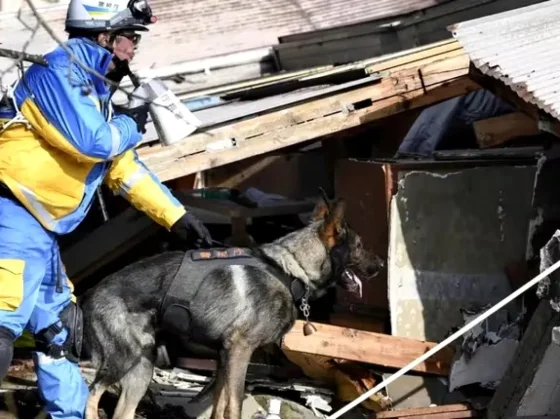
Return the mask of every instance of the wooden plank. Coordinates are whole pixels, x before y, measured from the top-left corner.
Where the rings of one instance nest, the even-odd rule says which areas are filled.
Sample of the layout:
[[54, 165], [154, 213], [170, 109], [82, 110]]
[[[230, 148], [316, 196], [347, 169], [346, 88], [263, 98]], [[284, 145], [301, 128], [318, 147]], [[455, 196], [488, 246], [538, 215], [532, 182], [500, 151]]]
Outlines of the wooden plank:
[[374, 103], [369, 107], [345, 114], [341, 112], [276, 131], [261, 136], [246, 140], [236, 147], [221, 151], [196, 154], [162, 164], [150, 165], [149, 160], [144, 161], [162, 181], [176, 178], [217, 167], [247, 158], [301, 143], [361, 125], [393, 114], [433, 103], [467, 93], [479, 87], [468, 79], [464, 78], [447, 83], [431, 86], [427, 89], [428, 93], [418, 89], [412, 92], [398, 94]]
[[322, 99], [314, 100], [308, 103], [293, 106], [288, 109], [278, 111], [226, 125], [214, 128], [192, 135], [186, 139], [167, 147], [163, 147], [159, 144], [148, 147], [138, 148], [138, 155], [150, 168], [157, 164], [163, 164], [188, 155], [203, 152], [208, 144], [233, 138], [241, 140], [258, 136], [275, 129], [279, 129], [302, 123], [327, 115], [341, 111], [342, 103], [354, 103], [371, 98], [371, 85]]
[[358, 87], [373, 84], [381, 77], [377, 75], [373, 75], [337, 85], [319, 89], [313, 89], [308, 91], [292, 92], [275, 96], [267, 97], [253, 101], [236, 103], [232, 106], [226, 105], [214, 108], [204, 109], [195, 114], [204, 122], [201, 129], [208, 127], [220, 125], [252, 116], [253, 117], [272, 112], [276, 110], [319, 99], [334, 94], [352, 90]]
[[471, 406], [464, 403], [458, 403], [456, 404], [452, 404], [439, 406], [419, 408], [408, 408], [381, 412], [372, 414], [370, 418], [385, 419], [400, 418], [423, 415], [430, 415], [442, 413], [464, 412], [471, 410]]
[[524, 136], [529, 136], [538, 135], [540, 132], [537, 121], [523, 112], [516, 112], [509, 114], [478, 121], [474, 122], [473, 126], [478, 143], [481, 148], [487, 148], [503, 144], [510, 140]]
[[[462, 55], [432, 62], [424, 66], [397, 71], [377, 84], [306, 103], [196, 135], [188, 141], [167, 147], [158, 152], [143, 153], [141, 148], [139, 154], [144, 163], [164, 181], [268, 152], [314, 139], [360, 125], [385, 116], [415, 107], [423, 106], [479, 88], [475, 83], [467, 83], [465, 77], [469, 71], [469, 61], [467, 55]], [[224, 150], [195, 154], [191, 154], [204, 150], [206, 144], [234, 137], [237, 146]], [[458, 92], [448, 87], [462, 78], [463, 85]], [[433, 98], [429, 93], [441, 87], [448, 92], [441, 90]]]
[[[159, 143], [149, 147], [139, 147], [138, 152], [141, 159], [150, 166], [174, 160], [192, 154], [204, 151], [209, 143], [233, 138], [240, 139], [261, 135], [271, 130], [302, 123], [326, 115], [341, 111], [341, 104], [348, 104], [355, 103], [375, 97], [372, 92], [376, 95], [391, 95], [390, 91], [385, 92], [373, 91], [369, 86], [321, 99], [313, 100], [287, 109], [262, 115], [257, 118], [246, 119], [235, 123], [206, 130], [192, 135], [180, 142], [164, 148]], [[439, 66], [449, 66], [456, 65], [461, 60], [460, 68], [468, 68], [468, 57], [463, 53], [462, 56], [448, 57], [448, 60], [434, 58], [430, 62], [437, 61]], [[394, 64], [391, 68], [394, 73], [404, 68]], [[404, 57], [407, 63], [415, 59]], [[447, 74], [448, 79], [452, 78], [451, 74]], [[449, 48], [448, 45], [441, 48]], [[376, 96], [380, 98], [384, 96]]]
[[[410, 416], [406, 416], [406, 418], [413, 419], [458, 419], [478, 417], [482, 416], [482, 414], [475, 410], [465, 410], [463, 411], [448, 412], [436, 413], [429, 413]], [[379, 416], [370, 416], [375, 419], [379, 418]], [[393, 418], [401, 418], [401, 416], [396, 416]]]
[[[339, 327], [325, 324], [313, 323], [318, 330], [310, 336], [303, 336], [304, 321], [298, 320], [293, 328], [287, 334], [282, 341], [282, 349], [286, 350], [360, 362], [392, 368], [402, 368], [435, 346], [435, 343], [426, 342], [383, 334]], [[414, 371], [437, 375], [447, 376], [453, 356], [453, 349], [446, 348], [412, 370]]]

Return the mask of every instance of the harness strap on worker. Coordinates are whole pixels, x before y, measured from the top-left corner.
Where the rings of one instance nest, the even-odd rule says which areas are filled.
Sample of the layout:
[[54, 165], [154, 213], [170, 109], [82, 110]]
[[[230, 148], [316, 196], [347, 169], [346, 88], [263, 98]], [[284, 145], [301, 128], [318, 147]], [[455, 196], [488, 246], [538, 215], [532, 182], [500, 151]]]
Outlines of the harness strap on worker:
[[44, 353], [48, 356], [55, 359], [60, 359], [66, 355], [66, 351], [64, 346], [53, 343], [54, 338], [63, 331], [62, 327], [56, 323], [55, 323], [50, 326], [36, 333], [35, 337], [36, 349], [39, 351]]

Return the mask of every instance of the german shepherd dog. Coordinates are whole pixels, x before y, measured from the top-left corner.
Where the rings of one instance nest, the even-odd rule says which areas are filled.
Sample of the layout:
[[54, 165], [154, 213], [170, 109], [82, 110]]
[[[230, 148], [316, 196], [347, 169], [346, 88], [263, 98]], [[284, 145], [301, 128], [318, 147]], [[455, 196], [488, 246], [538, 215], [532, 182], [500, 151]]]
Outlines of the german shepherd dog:
[[[147, 390], [152, 378], [158, 343], [158, 334], [163, 327], [160, 312], [171, 283], [187, 284], [191, 281], [199, 283], [184, 303], [177, 305], [186, 309], [174, 330], [188, 340], [215, 345], [219, 352], [218, 369], [216, 373], [212, 418], [240, 419], [248, 365], [255, 350], [268, 344], [281, 344], [282, 338], [293, 326], [297, 317], [298, 297], [314, 299], [324, 295], [329, 287], [337, 285], [361, 294], [361, 277], [365, 279], [376, 275], [385, 264], [379, 257], [368, 252], [362, 245], [361, 239], [347, 224], [344, 218], [345, 203], [340, 200], [330, 204], [324, 197], [315, 207], [309, 224], [270, 243], [247, 250], [258, 263], [246, 263], [243, 258], [221, 260], [221, 265], [205, 271], [200, 263], [184, 256], [193, 251], [199, 256], [212, 250], [169, 251], [138, 261], [107, 277], [83, 295], [79, 302], [83, 312], [83, 344], [96, 370], [96, 376], [91, 385], [86, 415], [87, 419], [98, 419], [98, 401], [109, 386], [120, 383], [121, 391], [113, 419], [133, 419], [137, 407]], [[298, 296], [293, 285], [297, 281], [305, 291]], [[205, 272], [201, 280], [194, 280], [201, 270]]]

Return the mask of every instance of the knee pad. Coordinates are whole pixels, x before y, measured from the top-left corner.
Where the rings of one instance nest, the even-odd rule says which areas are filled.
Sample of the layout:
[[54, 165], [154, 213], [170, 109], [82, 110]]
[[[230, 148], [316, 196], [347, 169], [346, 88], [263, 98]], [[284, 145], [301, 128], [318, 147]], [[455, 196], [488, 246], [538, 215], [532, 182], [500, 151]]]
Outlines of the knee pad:
[[[35, 336], [36, 346], [37, 350], [42, 352], [55, 359], [65, 357], [72, 362], [79, 363], [82, 346], [82, 331], [83, 325], [82, 312], [77, 304], [70, 302], [61, 313], [59, 317], [62, 325], [54, 324], [38, 332]], [[63, 331], [64, 326], [67, 330], [68, 335], [65, 341], [61, 346], [52, 342], [54, 338]]]
[[8, 329], [0, 326], [0, 383], [7, 373], [13, 357], [13, 343], [16, 338], [15, 334]]
[[70, 302], [60, 314], [60, 318], [63, 324], [68, 330], [68, 337], [65, 344], [65, 348], [67, 353], [67, 358], [73, 362], [78, 363], [82, 352], [83, 330], [83, 316], [81, 308], [73, 302]]

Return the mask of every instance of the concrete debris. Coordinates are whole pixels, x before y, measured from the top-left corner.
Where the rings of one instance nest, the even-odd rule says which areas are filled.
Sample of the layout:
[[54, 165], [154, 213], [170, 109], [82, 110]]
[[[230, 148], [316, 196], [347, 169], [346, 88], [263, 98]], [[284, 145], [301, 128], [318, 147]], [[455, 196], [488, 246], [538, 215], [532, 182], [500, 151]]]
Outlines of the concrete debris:
[[[548, 277], [541, 280], [537, 286], [536, 295], [541, 299], [548, 299], [551, 307], [555, 312], [560, 312], [560, 282], [557, 280], [560, 276], [559, 272], [555, 271]], [[541, 273], [553, 265], [560, 260], [560, 230], [557, 230], [549, 240], [543, 247], [540, 252], [540, 271]]]
[[211, 381], [211, 378], [207, 376], [196, 374], [190, 372], [179, 368], [175, 368], [172, 370], [165, 370], [156, 368], [154, 372], [153, 381], [158, 384], [163, 385], [171, 386], [182, 389], [189, 389], [195, 386], [203, 386]]
[[332, 411], [332, 406], [330, 405], [332, 398], [320, 395], [314, 394], [303, 394], [302, 396], [306, 401], [306, 406], [310, 407], [310, 408], [317, 417], [321, 417], [324, 415], [318, 411], [320, 410], [327, 413]]
[[[267, 378], [247, 376], [246, 389], [247, 394], [243, 409], [243, 418], [250, 418], [266, 410], [266, 403], [260, 403], [270, 396], [266, 393], [277, 394], [288, 392], [298, 392], [301, 400], [295, 400], [281, 399], [291, 413], [287, 417], [300, 418], [307, 417], [311, 418], [325, 416], [319, 411], [328, 412], [332, 410], [330, 403], [334, 394], [332, 390], [318, 386], [310, 380], [303, 379], [278, 382]], [[164, 370], [156, 368], [150, 390], [157, 405], [161, 408], [168, 408], [173, 407], [183, 410], [186, 415], [200, 419], [210, 418], [213, 396], [212, 391], [201, 398], [195, 398], [206, 385], [211, 381], [211, 377], [197, 374], [180, 368], [175, 368], [171, 370]]]
[[[521, 338], [521, 332], [520, 323], [525, 313], [524, 309], [515, 321], [508, 322], [508, 313], [505, 309], [497, 312], [484, 322], [473, 328], [463, 336], [463, 341], [457, 353], [449, 375], [449, 392], [470, 384], [479, 384], [482, 388], [496, 389], [505, 373], [515, 353]], [[460, 309], [465, 324], [470, 322], [489, 309], [492, 305], [486, 305], [478, 309]]]
[[[437, 377], [405, 374], [387, 386], [387, 393], [388, 397], [391, 401], [391, 409], [398, 410], [420, 408], [425, 408], [431, 405], [445, 405], [466, 402], [467, 400], [460, 391], [448, 392], [448, 380], [442, 377]], [[387, 379], [393, 373], [384, 373], [382, 379]]]

